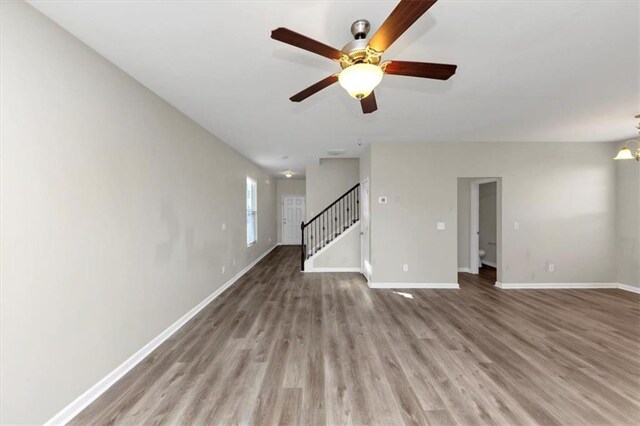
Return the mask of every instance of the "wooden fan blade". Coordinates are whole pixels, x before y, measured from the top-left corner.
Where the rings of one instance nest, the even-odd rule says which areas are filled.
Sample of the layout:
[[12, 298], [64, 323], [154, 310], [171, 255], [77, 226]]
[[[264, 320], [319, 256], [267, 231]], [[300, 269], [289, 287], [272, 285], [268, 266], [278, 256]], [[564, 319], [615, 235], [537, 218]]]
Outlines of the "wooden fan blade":
[[457, 65], [418, 62], [400, 61], [390, 61], [384, 69], [386, 74], [409, 76], [435, 79], [446, 80], [456, 73]]
[[299, 102], [303, 100], [325, 88], [333, 84], [338, 81], [338, 74], [334, 74], [320, 81], [296, 94], [289, 99], [293, 102]]
[[373, 93], [372, 91], [368, 96], [360, 100], [362, 110], [364, 114], [368, 114], [374, 112], [378, 109], [374, 91]]
[[286, 28], [277, 28], [271, 32], [271, 38], [291, 45], [328, 58], [330, 59], [339, 60], [345, 53], [332, 47], [290, 30]]
[[371, 39], [369, 43], [370, 47], [378, 52], [382, 52], [386, 50], [419, 18], [438, 0], [402, 0], [391, 13], [383, 23]]

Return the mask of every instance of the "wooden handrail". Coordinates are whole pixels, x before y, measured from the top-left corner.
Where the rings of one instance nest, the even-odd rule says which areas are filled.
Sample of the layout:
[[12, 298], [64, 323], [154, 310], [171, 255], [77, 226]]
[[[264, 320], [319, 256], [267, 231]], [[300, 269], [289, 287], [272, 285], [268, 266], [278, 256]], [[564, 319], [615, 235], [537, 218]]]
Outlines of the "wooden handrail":
[[302, 222], [302, 226], [303, 230], [305, 228], [324, 213], [339, 202], [340, 201], [347, 196], [353, 191], [360, 186], [360, 182], [346, 192], [331, 204], [307, 222]]

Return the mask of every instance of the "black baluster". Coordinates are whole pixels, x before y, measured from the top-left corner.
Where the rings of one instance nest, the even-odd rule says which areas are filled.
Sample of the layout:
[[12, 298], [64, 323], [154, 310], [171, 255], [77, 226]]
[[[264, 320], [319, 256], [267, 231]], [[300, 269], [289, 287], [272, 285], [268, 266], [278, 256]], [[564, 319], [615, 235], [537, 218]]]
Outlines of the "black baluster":
[[304, 222], [302, 222], [301, 227], [301, 248], [303, 255], [304, 258], [306, 258], [305, 249], [305, 231]]
[[357, 212], [356, 221], [359, 220], [360, 216], [359, 202], [360, 194], [360, 187], [357, 187], [356, 190], [356, 201], [357, 207], [356, 214]]
[[344, 212], [343, 223], [343, 227], [346, 231], [347, 227], [348, 208], [348, 204], [347, 202], [348, 198], [346, 196], [343, 198]]

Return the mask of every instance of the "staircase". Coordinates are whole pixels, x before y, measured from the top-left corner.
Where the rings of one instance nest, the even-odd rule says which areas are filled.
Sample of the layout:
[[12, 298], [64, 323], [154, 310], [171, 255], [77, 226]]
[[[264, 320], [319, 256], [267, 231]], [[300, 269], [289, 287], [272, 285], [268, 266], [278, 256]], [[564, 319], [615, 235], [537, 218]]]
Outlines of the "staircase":
[[337, 238], [344, 232], [359, 221], [359, 216], [360, 212], [359, 208], [360, 184], [358, 183], [308, 222], [302, 222], [301, 227], [302, 231], [301, 246], [301, 270], [304, 271], [305, 267], [305, 261], [313, 256]]

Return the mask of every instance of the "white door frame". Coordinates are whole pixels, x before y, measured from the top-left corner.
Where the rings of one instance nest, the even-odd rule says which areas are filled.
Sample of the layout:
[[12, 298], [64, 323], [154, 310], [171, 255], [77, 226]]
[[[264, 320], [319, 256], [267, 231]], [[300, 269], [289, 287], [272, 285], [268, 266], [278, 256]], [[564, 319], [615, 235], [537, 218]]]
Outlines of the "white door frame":
[[[285, 210], [284, 212], [285, 205], [284, 201], [286, 197], [290, 197], [303, 198], [304, 202], [302, 216], [303, 220], [305, 220], [306, 210], [306, 196], [299, 194], [285, 194], [281, 196], [281, 203], [280, 201], [281, 209], [281, 233], [280, 240], [282, 243], [282, 245], [286, 245], [290, 243], [285, 242]], [[294, 243], [296, 245], [300, 244], [300, 240]], [[298, 228], [300, 225], [298, 223]]]
[[[370, 213], [371, 209], [370, 204], [370, 181], [368, 177], [363, 179], [360, 185], [360, 210], [361, 208], [360, 217], [360, 234], [361, 268], [361, 272], [369, 282], [371, 277], [370, 252], [370, 220], [371, 218]], [[363, 196], [364, 192], [362, 188], [366, 185], [369, 197], [365, 200]], [[365, 249], [364, 239], [369, 243], [366, 251]], [[368, 257], [365, 260], [365, 251]], [[365, 208], [368, 209], [365, 216]], [[365, 225], [365, 217], [367, 222]]]
[[[499, 179], [497, 178], [484, 178], [471, 181], [471, 193], [470, 216], [470, 273], [475, 274], [479, 273], [479, 202], [479, 188], [480, 184], [496, 182], [497, 188], [497, 201], [498, 205], [496, 210], [497, 214], [498, 228], [500, 228], [501, 220], [500, 222], [501, 201]], [[497, 252], [497, 260], [501, 261], [501, 256]], [[497, 248], [497, 250], [501, 250], [501, 243]]]

